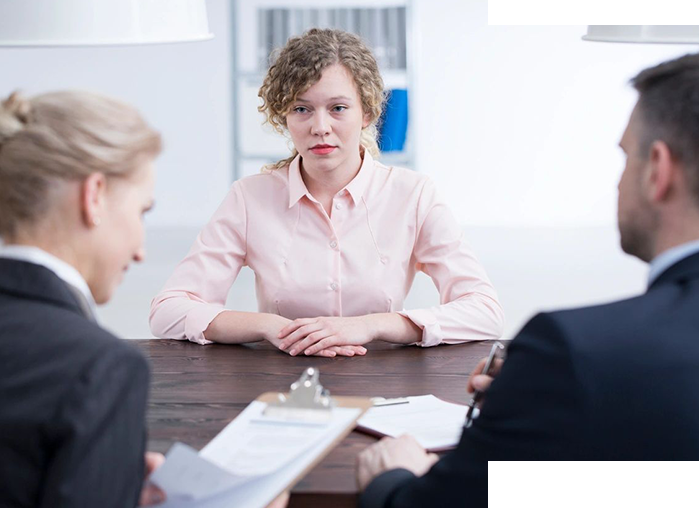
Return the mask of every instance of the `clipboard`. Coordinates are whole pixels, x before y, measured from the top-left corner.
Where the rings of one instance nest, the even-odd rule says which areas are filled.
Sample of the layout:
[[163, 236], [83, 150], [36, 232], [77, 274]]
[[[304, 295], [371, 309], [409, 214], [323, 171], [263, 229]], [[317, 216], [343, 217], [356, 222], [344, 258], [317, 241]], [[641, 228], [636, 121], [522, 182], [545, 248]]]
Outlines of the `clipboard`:
[[[372, 405], [371, 399], [359, 397], [330, 397], [318, 382], [318, 370], [308, 368], [287, 393], [265, 392], [254, 401], [199, 452], [177, 442], [168, 453], [165, 464], [153, 473], [151, 481], [164, 489], [168, 497], [165, 503], [159, 506], [165, 508], [227, 508], [231, 506], [250, 508], [264, 508], [284, 491], [292, 488], [353, 430], [357, 421]], [[245, 479], [240, 471], [226, 463], [227, 457], [236, 457], [231, 446], [244, 441], [242, 429], [251, 430], [253, 425], [260, 436], [270, 431], [271, 441], [258, 445], [249, 439], [246, 442], [248, 452], [253, 452], [275, 443], [283, 444], [278, 454], [274, 448], [268, 453], [284, 457], [284, 445], [279, 439], [286, 435], [296, 436], [302, 439], [315, 440], [297, 455], [289, 455], [290, 459], [282, 466], [268, 473]], [[294, 441], [288, 445], [293, 450]], [[239, 462], [248, 463], [241, 458]]]

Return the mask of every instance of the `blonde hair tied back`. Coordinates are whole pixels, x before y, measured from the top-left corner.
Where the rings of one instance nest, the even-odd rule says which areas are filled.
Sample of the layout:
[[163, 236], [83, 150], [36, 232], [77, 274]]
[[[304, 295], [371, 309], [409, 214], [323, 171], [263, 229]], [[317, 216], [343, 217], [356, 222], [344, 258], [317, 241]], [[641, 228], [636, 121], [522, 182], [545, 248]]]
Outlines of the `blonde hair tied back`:
[[[361, 102], [363, 113], [368, 116], [369, 125], [362, 130], [360, 138], [360, 150], [368, 150], [375, 158], [380, 155], [377, 139], [378, 135], [378, 124], [385, 100], [384, 85], [376, 60], [371, 51], [357, 35], [337, 29], [323, 29], [313, 28], [300, 36], [290, 38], [286, 45], [273, 53], [273, 62], [266, 75], [258, 94], [263, 103], [257, 109], [266, 116], [266, 122], [283, 135], [287, 134], [286, 117], [297, 98], [320, 80], [323, 71], [331, 65], [339, 64], [346, 68], [354, 80]], [[279, 169], [289, 164], [298, 155], [294, 148], [291, 156], [267, 167], [267, 169]]]
[[93, 173], [101, 173], [109, 178], [128, 177], [146, 162], [155, 158], [161, 150], [161, 136], [147, 124], [136, 109], [129, 105], [103, 95], [82, 91], [58, 91], [27, 98], [16, 92], [0, 103], [0, 236], [5, 239], [13, 237], [19, 229], [33, 224], [51, 212], [61, 182], [82, 180]]
[[4, 141], [10, 138], [23, 129], [28, 122], [31, 110], [31, 103], [23, 97], [18, 91], [12, 93], [9, 97], [0, 103], [0, 150]]

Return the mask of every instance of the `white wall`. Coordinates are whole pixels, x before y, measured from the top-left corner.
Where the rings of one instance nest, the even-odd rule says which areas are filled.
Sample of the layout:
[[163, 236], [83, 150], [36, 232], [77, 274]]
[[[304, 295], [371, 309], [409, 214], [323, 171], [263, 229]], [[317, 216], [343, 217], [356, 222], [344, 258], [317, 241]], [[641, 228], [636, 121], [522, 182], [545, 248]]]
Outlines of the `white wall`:
[[17, 88], [32, 94], [58, 89], [87, 89], [113, 95], [137, 106], [152, 125], [162, 132], [165, 142], [165, 150], [157, 163], [159, 180], [156, 191], [156, 208], [148, 218], [150, 224], [157, 226], [180, 225], [200, 226], [212, 214], [230, 183], [231, 168], [230, 39], [230, 0], [207, 0], [210, 28], [216, 37], [210, 42], [126, 47], [19, 49], [0, 48], [0, 96], [4, 97]]
[[555, 226], [568, 227], [613, 224], [616, 210], [616, 184], [624, 165], [618, 143], [636, 94], [626, 82], [640, 70], [668, 58], [699, 50], [699, 46], [674, 46], [596, 43], [582, 41], [586, 26], [487, 26], [488, 0], [415, 0], [415, 18], [419, 40], [416, 106], [417, 168], [433, 177], [463, 223], [487, 226]]

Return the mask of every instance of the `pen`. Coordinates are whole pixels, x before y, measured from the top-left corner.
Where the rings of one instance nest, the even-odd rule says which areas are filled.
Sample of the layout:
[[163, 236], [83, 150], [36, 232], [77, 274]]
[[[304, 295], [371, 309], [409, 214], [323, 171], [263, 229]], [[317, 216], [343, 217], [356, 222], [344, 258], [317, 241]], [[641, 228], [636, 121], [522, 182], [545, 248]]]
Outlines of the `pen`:
[[[473, 412], [476, 405], [482, 398], [483, 394], [480, 390], [475, 390], [474, 394], [468, 406], [466, 416], [465, 427], [470, 427], [473, 420]], [[489, 355], [481, 373], [488, 375], [494, 362], [496, 355], [498, 349], [504, 349], [504, 346], [499, 342], [495, 342], [492, 347]]]

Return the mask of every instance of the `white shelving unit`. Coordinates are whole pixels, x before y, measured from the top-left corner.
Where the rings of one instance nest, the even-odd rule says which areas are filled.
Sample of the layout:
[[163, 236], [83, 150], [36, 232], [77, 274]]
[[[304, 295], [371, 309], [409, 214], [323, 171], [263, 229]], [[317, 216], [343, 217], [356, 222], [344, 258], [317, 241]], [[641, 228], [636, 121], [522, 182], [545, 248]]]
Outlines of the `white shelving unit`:
[[404, 151], [398, 152], [385, 152], [379, 159], [386, 164], [413, 168], [415, 157], [412, 131], [412, 98], [414, 87], [412, 76], [413, 35], [411, 12], [411, 0], [354, 0], [347, 2], [320, 0], [235, 0], [232, 11], [233, 43], [233, 154], [235, 179], [260, 172], [261, 166], [289, 156], [291, 142], [264, 123], [264, 116], [257, 111], [260, 100], [257, 95], [267, 69], [271, 50], [283, 46], [289, 37], [299, 35], [312, 27], [340, 28], [360, 35], [374, 52], [383, 76], [386, 90], [408, 89], [408, 129]]

